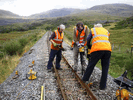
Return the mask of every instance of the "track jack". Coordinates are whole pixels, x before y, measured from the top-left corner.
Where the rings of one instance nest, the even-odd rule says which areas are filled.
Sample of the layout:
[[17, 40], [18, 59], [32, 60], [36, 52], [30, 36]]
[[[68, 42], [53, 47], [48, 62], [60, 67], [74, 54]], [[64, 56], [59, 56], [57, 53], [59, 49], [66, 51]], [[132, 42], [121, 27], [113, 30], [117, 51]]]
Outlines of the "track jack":
[[32, 70], [31, 68], [30, 70], [27, 75], [26, 75], [29, 80], [33, 80], [37, 78], [37, 72], [33, 71]]

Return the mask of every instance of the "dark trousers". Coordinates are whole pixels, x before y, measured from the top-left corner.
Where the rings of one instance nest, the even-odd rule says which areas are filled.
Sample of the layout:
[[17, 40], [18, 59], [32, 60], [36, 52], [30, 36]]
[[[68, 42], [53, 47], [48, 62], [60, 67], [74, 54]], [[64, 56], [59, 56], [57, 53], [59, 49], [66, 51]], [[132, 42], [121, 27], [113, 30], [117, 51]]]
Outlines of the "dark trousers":
[[80, 57], [81, 65], [85, 65], [85, 58], [84, 60], [85, 53], [84, 52], [80, 52]]
[[88, 81], [90, 77], [97, 62], [101, 59], [102, 70], [102, 74], [100, 84], [100, 88], [105, 88], [106, 86], [107, 77], [108, 73], [109, 65], [111, 53], [110, 51], [95, 51], [97, 52], [92, 52], [91, 55], [90, 60], [88, 64], [87, 68], [83, 77], [84, 82], [85, 81]]
[[56, 68], [60, 68], [61, 55], [62, 51], [60, 50], [55, 50], [51, 49], [51, 50], [48, 63], [47, 68], [48, 69], [52, 69], [50, 68], [54, 66], [53, 65], [52, 62], [53, 62], [55, 55], [56, 57]]

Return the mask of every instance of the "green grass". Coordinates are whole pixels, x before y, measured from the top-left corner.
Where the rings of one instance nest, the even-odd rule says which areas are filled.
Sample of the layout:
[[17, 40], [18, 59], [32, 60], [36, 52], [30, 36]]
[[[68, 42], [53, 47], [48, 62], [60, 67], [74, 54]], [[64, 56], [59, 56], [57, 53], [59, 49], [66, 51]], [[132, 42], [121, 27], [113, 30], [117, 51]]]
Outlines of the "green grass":
[[6, 33], [2, 34], [0, 34], [0, 38], [4, 38], [2, 37], [5, 36], [4, 39], [5, 37], [9, 39], [10, 39], [10, 40], [2, 42], [4, 41], [0, 40], [0, 42], [2, 46], [0, 48], [0, 83], [2, 83], [13, 71], [18, 64], [19, 62], [20, 57], [26, 52], [24, 51], [28, 51], [36, 42], [37, 41], [47, 32], [43, 29], [43, 26], [39, 26], [41, 27], [36, 27], [36, 29], [32, 30], [31, 30], [20, 32], [14, 31], [16, 32], [11, 32], [11, 34]]

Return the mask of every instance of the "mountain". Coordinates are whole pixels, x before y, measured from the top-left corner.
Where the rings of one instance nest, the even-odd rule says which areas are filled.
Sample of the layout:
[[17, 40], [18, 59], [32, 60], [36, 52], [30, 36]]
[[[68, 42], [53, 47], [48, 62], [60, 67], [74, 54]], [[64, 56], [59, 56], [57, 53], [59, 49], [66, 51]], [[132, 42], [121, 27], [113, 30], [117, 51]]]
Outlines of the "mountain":
[[54, 9], [44, 12], [36, 14], [34, 14], [30, 16], [26, 17], [24, 16], [20, 16], [13, 13], [9, 11], [1, 10], [0, 11], [0, 18], [2, 17], [6, 18], [6, 17], [10, 18], [8, 17], [12, 18], [10, 17], [29, 18], [51, 18], [56, 17], [71, 16], [89, 16], [104, 15], [102, 14], [107, 15], [115, 16], [128, 17], [133, 16], [133, 6], [126, 4], [117, 3], [115, 4], [111, 4], [97, 5], [92, 7], [88, 9], [82, 9], [84, 10], [78, 9], [70, 8]]
[[64, 8], [60, 9], [56, 9], [50, 10], [46, 12], [41, 12], [43, 13], [35, 14], [28, 17], [32, 18], [38, 18], [51, 17], [61, 17], [72, 14], [77, 13], [84, 11], [84, 10], [79, 9], [67, 8]]
[[82, 15], [80, 16], [86, 15], [87, 12], [89, 15], [105, 14], [109, 15], [118, 16], [128, 17], [133, 15], [133, 6], [126, 4], [116, 3], [118, 4], [107, 4], [94, 6], [88, 9], [81, 10], [81, 9], [66, 8], [58, 9], [48, 10], [50, 11], [39, 13], [40, 14], [35, 14], [28, 17], [35, 18], [40, 18], [55, 17], [60, 17], [68, 15], [72, 16], [70, 15]]
[[114, 4], [110, 4], [100, 5], [94, 6], [91, 8], [87, 10], [90, 11], [94, 11], [100, 13], [111, 15], [116, 16], [126, 16], [124, 17], [132, 16], [133, 14], [133, 6], [127, 4], [123, 4], [118, 3]]
[[9, 18], [14, 17], [18, 17], [20, 16], [9, 11], [4, 10], [0, 10], [0, 17], [2, 17], [6, 18], [4, 17]]

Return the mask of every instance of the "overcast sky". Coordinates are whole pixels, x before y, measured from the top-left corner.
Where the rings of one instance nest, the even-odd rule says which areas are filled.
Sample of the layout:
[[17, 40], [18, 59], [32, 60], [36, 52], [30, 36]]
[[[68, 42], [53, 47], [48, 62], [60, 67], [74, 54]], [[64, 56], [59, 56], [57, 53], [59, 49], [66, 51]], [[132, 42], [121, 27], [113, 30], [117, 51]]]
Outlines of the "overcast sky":
[[7, 10], [12, 12], [21, 16], [29, 16], [29, 15], [38, 13], [46, 11], [53, 9], [68, 8], [74, 8], [85, 9], [90, 8], [96, 5], [107, 4], [118, 3], [122, 3], [129, 4], [133, 6], [133, 0], [0, 0], [0, 9], [5, 10]]

